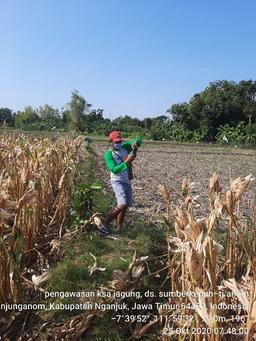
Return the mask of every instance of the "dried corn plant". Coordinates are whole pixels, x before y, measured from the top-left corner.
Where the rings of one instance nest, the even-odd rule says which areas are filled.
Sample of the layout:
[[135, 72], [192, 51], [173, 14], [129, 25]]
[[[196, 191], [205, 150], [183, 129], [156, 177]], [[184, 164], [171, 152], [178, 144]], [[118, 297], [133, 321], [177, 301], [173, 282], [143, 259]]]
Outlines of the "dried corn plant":
[[[183, 179], [182, 188], [183, 201], [177, 207], [174, 215], [169, 217], [170, 222], [174, 223], [174, 235], [168, 236], [168, 247], [169, 255], [168, 260], [170, 279], [170, 292], [196, 293], [197, 295], [185, 295], [181, 298], [173, 297], [168, 299], [168, 304], [183, 304], [184, 309], [179, 309], [175, 312], [183, 316], [183, 320], [174, 322], [171, 317], [172, 311], [161, 310], [158, 314], [163, 316], [170, 314], [170, 318], [166, 318], [163, 328], [170, 328], [173, 332], [168, 336], [162, 331], [162, 340], [168, 340], [175, 337], [175, 328], [182, 327], [190, 329], [195, 328], [211, 328], [212, 332], [206, 335], [194, 334], [194, 340], [222, 340], [223, 335], [229, 333], [229, 328], [245, 328], [245, 333], [239, 337], [250, 341], [256, 327], [255, 312], [256, 301], [255, 288], [256, 273], [255, 268], [255, 258], [254, 254], [256, 245], [255, 236], [256, 228], [254, 219], [248, 219], [248, 214], [244, 215], [240, 210], [239, 203], [249, 184], [253, 179], [251, 175], [231, 181], [230, 188], [226, 192], [222, 191], [218, 176], [215, 172], [209, 182], [209, 213], [204, 217], [199, 218], [195, 216], [195, 205], [199, 204], [190, 193], [191, 185], [187, 179]], [[234, 306], [240, 302], [244, 305], [236, 311], [236, 321], [230, 317], [232, 309], [222, 309], [223, 304]], [[191, 321], [186, 320], [185, 316], [194, 315]], [[219, 243], [216, 238], [221, 233], [222, 239]], [[162, 195], [166, 202], [166, 189]], [[188, 308], [190, 303], [194, 308]], [[245, 319], [238, 317], [246, 315]], [[186, 340], [186, 336], [182, 335], [183, 339]]]
[[20, 302], [22, 298], [22, 292], [21, 275], [25, 267], [37, 262], [41, 267], [41, 271], [46, 264], [42, 264], [43, 253], [50, 251], [50, 241], [57, 237], [61, 238], [64, 232], [71, 192], [74, 185], [77, 165], [85, 158], [82, 138], [59, 137], [51, 138], [30, 137], [23, 135], [3, 134], [0, 138], [0, 270], [1, 274], [0, 281], [0, 302]]

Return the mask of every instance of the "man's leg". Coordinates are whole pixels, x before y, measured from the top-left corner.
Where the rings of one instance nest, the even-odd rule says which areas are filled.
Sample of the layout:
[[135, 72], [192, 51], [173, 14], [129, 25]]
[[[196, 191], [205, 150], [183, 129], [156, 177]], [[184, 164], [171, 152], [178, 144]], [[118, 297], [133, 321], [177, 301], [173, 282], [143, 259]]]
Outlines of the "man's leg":
[[130, 182], [128, 183], [124, 183], [123, 185], [123, 189], [125, 193], [125, 200], [126, 204], [125, 206], [117, 216], [116, 220], [116, 231], [119, 231], [123, 223], [124, 219], [125, 218], [128, 207], [132, 206], [132, 187]]
[[[126, 213], [127, 205], [117, 205], [109, 214], [105, 220], [105, 223], [108, 224], [113, 220], [118, 218], [119, 214], [121, 214], [124, 210]], [[124, 220], [124, 217], [123, 218]]]
[[[113, 209], [107, 217], [105, 221], [105, 224], [109, 224], [112, 220], [116, 219], [116, 231], [119, 231], [123, 223], [126, 213], [127, 209], [130, 199], [131, 199], [129, 194], [127, 197], [127, 184], [125, 182], [117, 181], [116, 182], [112, 182], [112, 187], [114, 191], [118, 205]], [[130, 189], [129, 185], [128, 189]]]
[[116, 229], [114, 230], [119, 231], [122, 225], [126, 214], [127, 208], [127, 206], [125, 206], [119, 213], [117, 216], [116, 221]]

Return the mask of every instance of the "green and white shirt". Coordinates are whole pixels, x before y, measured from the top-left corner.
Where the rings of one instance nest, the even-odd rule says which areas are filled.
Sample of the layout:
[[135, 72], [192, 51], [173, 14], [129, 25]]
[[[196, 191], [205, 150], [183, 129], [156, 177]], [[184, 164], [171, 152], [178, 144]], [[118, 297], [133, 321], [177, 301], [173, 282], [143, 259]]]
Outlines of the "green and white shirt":
[[123, 162], [121, 157], [127, 157], [128, 155], [132, 150], [132, 144], [136, 141], [139, 148], [142, 143], [142, 139], [143, 138], [139, 137], [138, 138], [122, 143], [121, 148], [120, 150], [109, 149], [105, 152], [104, 159], [107, 167], [111, 173], [111, 181], [117, 181], [131, 182], [128, 178], [128, 167], [124, 160]]

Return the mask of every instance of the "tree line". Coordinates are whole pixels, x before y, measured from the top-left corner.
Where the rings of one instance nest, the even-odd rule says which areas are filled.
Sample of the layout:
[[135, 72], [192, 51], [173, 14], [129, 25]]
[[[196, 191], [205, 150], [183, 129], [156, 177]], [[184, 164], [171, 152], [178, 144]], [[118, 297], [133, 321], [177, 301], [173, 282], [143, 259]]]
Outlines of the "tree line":
[[195, 94], [188, 103], [186, 102], [172, 105], [170, 109], [167, 110], [172, 116], [173, 121], [181, 124], [187, 129], [193, 131], [197, 131], [201, 134], [203, 139], [214, 140], [220, 126], [228, 125], [235, 126], [240, 122], [255, 123], [256, 117], [256, 81], [249, 80], [247, 81], [244, 80], [237, 83], [227, 80], [212, 82], [200, 93]]
[[105, 118], [103, 109], [94, 109], [79, 92], [76, 90], [71, 92], [71, 97], [70, 102], [65, 105], [61, 110], [54, 108], [47, 104], [38, 108], [33, 108], [30, 106], [26, 106], [23, 111], [14, 112], [8, 108], [0, 108], [0, 125], [2, 128], [7, 127], [11, 127], [23, 130], [50, 130], [52, 129], [75, 130], [91, 134], [107, 135], [112, 129], [118, 129], [123, 131], [125, 136], [137, 132], [142, 134], [144, 130], [148, 130], [156, 121], [164, 121], [168, 119], [168, 116], [163, 115], [153, 118], [146, 118], [142, 120], [128, 116], [129, 115], [120, 116], [112, 120]]
[[120, 116], [112, 120], [105, 118], [103, 109], [94, 109], [78, 91], [72, 91], [70, 102], [65, 105], [61, 110], [54, 108], [47, 104], [38, 108], [26, 107], [20, 112], [14, 112], [8, 108], [0, 108], [0, 126], [5, 127], [12, 127], [24, 130], [49, 130], [53, 129], [76, 130], [89, 134], [106, 135], [113, 129], [120, 129], [127, 136], [137, 133], [143, 134], [152, 139], [169, 139], [181, 141], [212, 141], [221, 140], [225, 137], [238, 134], [250, 135], [249, 143], [256, 142], [256, 81], [250, 80], [243, 80], [237, 83], [232, 81], [223, 80], [210, 83], [202, 92], [196, 94], [187, 102], [173, 104], [170, 108], [167, 109], [165, 115], [160, 115], [154, 118], [148, 117], [141, 119], [131, 117], [127, 115]]

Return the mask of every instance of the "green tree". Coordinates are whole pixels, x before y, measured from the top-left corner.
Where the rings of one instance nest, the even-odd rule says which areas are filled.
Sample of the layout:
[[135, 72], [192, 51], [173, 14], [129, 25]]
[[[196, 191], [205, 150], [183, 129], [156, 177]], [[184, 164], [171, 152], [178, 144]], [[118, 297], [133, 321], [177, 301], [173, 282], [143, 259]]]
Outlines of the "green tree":
[[40, 129], [40, 127], [41, 121], [39, 116], [37, 113], [37, 111], [30, 106], [26, 106], [23, 111], [17, 114], [14, 119], [14, 126], [17, 128], [23, 129], [25, 130]]
[[193, 131], [198, 131], [203, 136], [205, 140], [214, 140], [219, 127], [228, 124], [232, 126], [236, 125], [241, 121], [249, 120], [249, 122], [255, 120], [256, 110], [255, 97], [256, 99], [256, 85], [254, 81], [241, 81], [239, 84], [231, 81], [222, 80], [220, 81], [212, 82], [200, 93], [196, 94], [190, 99], [189, 103], [183, 103], [173, 104], [171, 108], [167, 110], [175, 123], [181, 124], [187, 129]]
[[167, 113], [171, 115], [171, 119], [175, 122], [183, 124], [185, 127], [189, 126], [188, 107], [188, 103], [184, 102], [182, 103], [173, 104], [171, 107], [172, 108], [167, 109]]
[[4, 125], [11, 126], [13, 125], [13, 118], [12, 111], [8, 108], [0, 108], [0, 125]]
[[97, 131], [99, 126], [100, 126], [104, 123], [105, 119], [103, 117], [103, 109], [93, 109], [95, 110], [88, 111], [84, 118], [85, 122], [85, 128], [88, 133], [92, 133], [93, 131]]
[[124, 132], [130, 133], [134, 132], [138, 132], [142, 131], [143, 127], [143, 123], [138, 118], [134, 118], [128, 115], [124, 115], [126, 116], [120, 116], [115, 119], [112, 122], [114, 130], [115, 129], [121, 130]]
[[68, 109], [70, 113], [70, 118], [71, 122], [70, 122], [72, 130], [73, 129], [75, 129], [80, 131], [84, 131], [85, 127], [85, 115], [88, 113], [91, 106], [79, 93], [76, 89], [71, 94], [71, 100], [68, 104]]
[[245, 80], [238, 82], [238, 94], [241, 99], [242, 97], [243, 103], [243, 111], [245, 115], [248, 120], [249, 125], [250, 124], [256, 121], [256, 81], [251, 81], [253, 80], [243, 81]]
[[61, 117], [61, 126], [66, 129], [67, 129], [72, 125], [71, 122], [71, 115], [69, 109], [62, 108]]
[[256, 101], [247, 101], [244, 106], [244, 113], [248, 120], [249, 125], [253, 122], [255, 122], [256, 120]]
[[59, 110], [57, 109], [55, 109], [51, 106], [47, 104], [38, 108], [38, 114], [41, 120], [43, 129], [44, 128], [49, 129], [55, 126], [60, 126], [60, 117]]
[[145, 129], [148, 130], [150, 129], [153, 122], [153, 119], [148, 117], [146, 117], [146, 118], [142, 120], [142, 124]]

